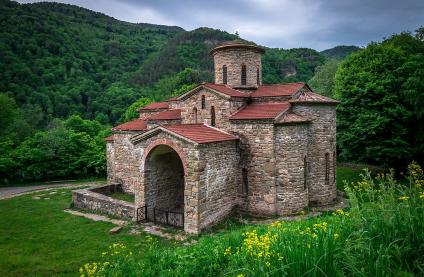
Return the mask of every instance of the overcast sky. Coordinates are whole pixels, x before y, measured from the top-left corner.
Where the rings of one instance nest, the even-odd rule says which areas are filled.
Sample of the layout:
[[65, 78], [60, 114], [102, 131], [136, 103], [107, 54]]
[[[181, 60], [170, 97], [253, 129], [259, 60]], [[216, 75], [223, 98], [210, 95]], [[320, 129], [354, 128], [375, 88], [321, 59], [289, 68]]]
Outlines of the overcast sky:
[[[141, 22], [165, 25], [177, 25], [189, 31], [201, 27], [209, 27], [224, 30], [230, 33], [238, 32], [241, 37], [265, 46], [282, 48], [307, 47], [321, 50], [342, 44], [364, 46], [371, 41], [378, 41], [395, 33], [407, 30], [413, 31], [424, 24], [424, 0], [273, 0], [124, 0], [61, 0], [56, 2], [73, 4], [104, 13], [120, 20], [137, 23]], [[37, 1], [20, 0], [21, 3]]]

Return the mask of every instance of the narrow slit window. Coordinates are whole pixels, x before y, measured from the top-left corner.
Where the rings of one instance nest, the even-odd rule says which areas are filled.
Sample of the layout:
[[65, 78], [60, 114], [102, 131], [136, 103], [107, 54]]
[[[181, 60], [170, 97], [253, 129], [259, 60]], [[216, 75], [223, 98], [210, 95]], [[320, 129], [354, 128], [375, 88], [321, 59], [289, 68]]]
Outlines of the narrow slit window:
[[241, 85], [246, 85], [247, 81], [247, 78], [246, 65], [242, 65], [241, 68]]
[[215, 119], [216, 121], [215, 114], [215, 109], [213, 105], [211, 108], [211, 126], [215, 126], [216, 124]]
[[326, 153], [325, 156], [325, 184], [328, 185], [329, 185], [330, 170], [329, 157], [329, 153]]
[[336, 156], [336, 151], [334, 151], [333, 154], [333, 172], [334, 184], [336, 181], [336, 172], [337, 168], [336, 159], [337, 161]]
[[307, 187], [307, 178], [308, 170], [307, 166], [308, 168], [307, 161], [307, 156], [304, 156], [304, 188], [306, 191]]
[[242, 168], [242, 193], [246, 195], [248, 194], [248, 176], [247, 172], [248, 173], [246, 168]]
[[227, 67], [225, 64], [222, 69], [223, 79], [223, 84], [227, 84], [227, 77], [228, 79], [227, 74]]
[[258, 67], [257, 70], [257, 85], [260, 85], [260, 72]]
[[193, 117], [194, 123], [197, 123], [198, 119], [197, 118], [197, 109], [195, 106], [193, 109]]
[[206, 108], [206, 102], [205, 95], [202, 95], [201, 98], [201, 108], [204, 109]]

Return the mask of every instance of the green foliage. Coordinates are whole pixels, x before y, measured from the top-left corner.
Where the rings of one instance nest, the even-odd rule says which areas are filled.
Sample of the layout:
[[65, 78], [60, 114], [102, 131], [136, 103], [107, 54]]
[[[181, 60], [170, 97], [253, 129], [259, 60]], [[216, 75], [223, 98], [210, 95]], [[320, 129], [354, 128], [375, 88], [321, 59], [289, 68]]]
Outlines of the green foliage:
[[423, 85], [424, 75], [424, 43], [408, 33], [403, 33], [391, 37], [380, 43], [372, 43], [364, 49], [349, 56], [341, 65], [336, 74], [335, 85], [335, 95], [341, 102], [337, 109], [338, 115], [338, 144], [340, 156], [346, 160], [389, 166], [399, 166], [407, 159], [421, 159], [424, 155], [424, 126], [422, 105], [424, 105]]
[[[168, 100], [171, 97], [177, 96], [188, 91], [196, 86], [200, 83], [201, 77], [201, 73], [190, 68], [186, 68], [186, 69], [182, 71], [175, 75], [163, 78], [150, 87], [147, 87], [142, 90], [142, 95], [147, 95], [158, 101]], [[137, 110], [141, 107], [146, 105], [152, 102], [151, 98], [142, 97], [138, 100], [129, 106], [125, 112], [121, 121], [128, 121], [139, 116]]]
[[424, 272], [422, 266], [424, 259], [424, 238], [422, 234], [424, 227], [424, 177], [420, 166], [411, 163], [408, 186], [400, 184], [394, 179], [393, 173], [379, 175], [375, 180], [365, 171], [360, 181], [351, 184], [346, 188], [351, 204], [350, 211], [338, 210], [321, 217], [287, 222], [277, 221], [269, 225], [243, 226], [215, 234], [202, 236], [196, 244], [188, 247], [184, 246], [170, 249], [158, 249], [160, 240], [148, 238], [150, 245], [143, 249], [143, 258], [133, 254], [122, 244], [110, 246], [103, 257], [95, 263], [86, 264], [79, 272], [88, 276], [237, 276], [407, 276], [421, 276]]
[[152, 100], [148, 98], [143, 98], [145, 97], [141, 98], [129, 106], [125, 112], [123, 116], [123, 121], [126, 122], [136, 118], [139, 116], [139, 112], [138, 111], [140, 108], [152, 103]]
[[27, 137], [20, 145], [15, 148], [11, 140], [2, 141], [0, 150], [3, 154], [0, 160], [0, 172], [3, 172], [0, 182], [5, 183], [10, 182], [11, 180], [20, 182], [38, 180], [51, 180], [69, 178], [81, 178], [99, 176], [104, 176], [106, 171], [106, 160], [104, 139], [110, 132], [96, 121], [83, 120], [78, 116], [73, 116], [64, 121], [54, 120], [47, 131], [39, 131], [33, 136]]
[[165, 77], [175, 74], [187, 68], [192, 68], [200, 72], [204, 81], [211, 81], [213, 78], [213, 61], [208, 52], [220, 42], [237, 39], [235, 36], [223, 31], [206, 28], [200, 28], [189, 32], [184, 32], [180, 33], [169, 41], [160, 51], [153, 55], [134, 73], [130, 79], [130, 83], [141, 85], [150, 85]]
[[308, 84], [314, 91], [331, 98], [333, 97], [334, 81], [335, 75], [338, 67], [341, 61], [334, 59], [329, 59], [322, 65], [316, 67], [314, 76], [309, 80]]
[[304, 81], [305, 82], [309, 80], [313, 75], [316, 67], [324, 63], [325, 57], [315, 50], [306, 48], [297, 48], [288, 50], [280, 49], [267, 49], [262, 59], [263, 83], [270, 84], [276, 83]]

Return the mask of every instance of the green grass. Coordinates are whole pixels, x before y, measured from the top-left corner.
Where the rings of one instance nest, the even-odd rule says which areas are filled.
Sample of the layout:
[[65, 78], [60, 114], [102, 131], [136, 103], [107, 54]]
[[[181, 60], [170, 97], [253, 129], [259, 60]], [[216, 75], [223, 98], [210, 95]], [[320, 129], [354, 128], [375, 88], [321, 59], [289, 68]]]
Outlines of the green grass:
[[384, 171], [382, 169], [377, 167], [368, 165], [344, 163], [340, 163], [337, 167], [337, 177], [336, 184], [338, 189], [344, 191], [346, 183], [347, 181], [349, 185], [352, 182], [356, 182], [361, 180], [361, 174], [363, 174], [365, 169], [367, 169], [374, 173], [380, 172]]
[[[98, 222], [64, 213], [64, 209], [69, 207], [71, 200], [71, 189], [58, 189], [56, 194], [41, 192], [0, 201], [0, 276], [76, 276], [80, 267], [89, 262], [102, 260], [101, 254], [113, 243], [119, 242], [127, 245], [134, 254], [129, 258], [125, 258], [117, 269], [129, 276], [131, 272], [141, 272], [147, 276], [156, 276], [160, 274], [167, 276], [207, 275], [214, 276], [224, 273], [231, 277], [243, 272], [247, 276], [256, 275], [250, 271], [261, 267], [247, 256], [228, 258], [222, 254], [229, 245], [235, 248], [242, 245], [244, 232], [256, 229], [261, 236], [267, 232], [267, 226], [252, 227], [242, 223], [236, 218], [228, 219], [210, 231], [200, 236], [197, 244], [187, 247], [158, 238], [142, 235], [135, 236], [129, 234], [129, 227], [125, 227], [121, 233], [113, 235], [108, 232], [114, 225], [103, 222]], [[394, 266], [386, 259], [378, 260], [374, 253], [382, 253], [383, 257], [397, 257], [401, 265], [407, 259], [414, 260], [413, 250], [421, 245], [406, 243], [403, 239], [409, 236], [416, 240], [416, 236], [408, 228], [412, 218], [408, 218], [408, 214], [394, 213], [394, 206], [379, 206], [368, 206], [367, 213], [357, 215], [358, 221], [347, 224], [336, 224], [338, 219], [329, 215], [319, 218], [286, 224], [293, 230], [281, 246], [273, 250], [283, 252], [286, 260], [294, 262], [309, 250], [304, 248], [304, 240], [298, 236], [299, 232], [315, 223], [325, 221], [332, 225], [332, 230], [327, 237], [339, 232], [343, 239], [353, 239], [349, 249], [349, 244], [336, 245], [328, 248], [328, 240], [321, 241], [320, 248], [312, 255], [309, 251], [307, 259], [289, 272], [302, 272], [302, 268], [317, 263], [312, 275], [319, 275], [318, 265], [332, 272], [340, 266], [349, 267], [350, 272], [356, 269], [355, 263], [360, 263], [369, 270], [375, 261], [380, 262], [381, 267]], [[353, 181], [359, 180], [358, 174], [362, 169], [351, 165], [343, 165], [338, 168], [338, 178]], [[401, 252], [406, 250], [412, 252], [408, 257], [391, 251]], [[349, 255], [352, 260], [340, 260], [340, 255]], [[420, 225], [414, 227], [417, 234], [423, 234]], [[360, 252], [348, 253], [357, 247], [364, 247]], [[392, 203], [398, 199], [394, 198], [380, 203]], [[42, 195], [40, 200], [31, 199], [35, 195]], [[402, 270], [409, 271], [400, 265], [396, 272]], [[391, 249], [386, 249], [385, 245], [392, 242]], [[397, 224], [405, 227], [396, 229]], [[322, 253], [327, 253], [325, 257], [321, 257]], [[332, 264], [334, 259], [339, 264]], [[411, 209], [410, 213], [418, 211]], [[290, 249], [297, 249], [293, 253]], [[274, 259], [273, 266], [277, 266]], [[373, 241], [377, 242], [374, 248]]]
[[[49, 192], [40, 192], [33, 194], [0, 201], [0, 276], [75, 276], [80, 266], [91, 261], [99, 259], [101, 255], [101, 251], [107, 248], [111, 243], [121, 242], [127, 245], [135, 252], [142, 254], [139, 250], [145, 248], [146, 243], [146, 235], [133, 236], [128, 234], [129, 227], [125, 227], [120, 234], [110, 234], [109, 230], [115, 226], [111, 223], [97, 222], [65, 213], [64, 209], [68, 208], [71, 202], [71, 190], [64, 189], [55, 194], [49, 194]], [[158, 247], [159, 249], [164, 246], [170, 244], [165, 241], [161, 240]], [[39, 200], [32, 199], [33, 195], [45, 195]], [[43, 199], [46, 197], [51, 199]]]
[[134, 194], [130, 194], [121, 192], [116, 192], [109, 195], [107, 196], [113, 197], [111, 198], [122, 200], [127, 202], [134, 203], [135, 199], [135, 195]]

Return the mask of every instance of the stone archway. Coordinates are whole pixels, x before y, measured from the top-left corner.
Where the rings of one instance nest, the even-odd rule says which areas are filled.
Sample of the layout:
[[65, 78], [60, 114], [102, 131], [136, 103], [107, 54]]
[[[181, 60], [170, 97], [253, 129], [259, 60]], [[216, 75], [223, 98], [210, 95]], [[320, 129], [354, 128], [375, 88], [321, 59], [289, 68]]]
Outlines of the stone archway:
[[179, 151], [166, 144], [158, 144], [151, 147], [145, 157], [144, 164], [144, 202], [147, 207], [147, 215], [148, 219], [167, 224], [184, 227], [184, 203], [185, 173], [184, 158], [180, 156]]

